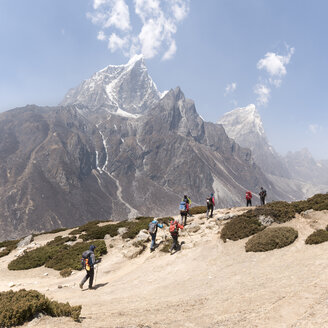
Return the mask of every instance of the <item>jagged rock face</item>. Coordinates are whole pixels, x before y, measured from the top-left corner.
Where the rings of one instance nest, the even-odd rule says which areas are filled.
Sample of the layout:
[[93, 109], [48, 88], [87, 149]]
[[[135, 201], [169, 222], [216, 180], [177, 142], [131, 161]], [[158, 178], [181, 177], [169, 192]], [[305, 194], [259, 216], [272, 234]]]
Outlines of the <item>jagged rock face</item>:
[[250, 105], [243, 108], [239, 108], [225, 114], [218, 122], [223, 125], [228, 135], [232, 138], [239, 144], [252, 150], [252, 154], [255, 161], [265, 173], [281, 177], [290, 178], [290, 173], [287, 167], [286, 167], [282, 158], [269, 143], [264, 130], [260, 116], [256, 109], [255, 105]]
[[111, 65], [96, 73], [89, 79], [84, 81], [76, 88], [69, 90], [61, 104], [62, 105], [84, 105], [84, 111], [86, 115], [95, 117], [101, 120], [106, 112], [124, 112], [132, 114], [139, 114], [144, 112], [155, 104], [159, 100], [160, 96], [155, 84], [149, 76], [142, 56], [135, 56], [125, 65], [121, 65], [115, 66]]
[[[93, 218], [108, 217], [103, 214], [114, 211], [112, 201], [104, 201], [103, 193], [98, 187], [97, 181], [93, 174], [96, 167], [95, 145], [102, 146], [101, 136], [89, 122], [85, 120], [72, 108], [44, 108], [33, 106], [27, 106], [0, 114], [0, 223], [1, 227], [0, 239], [15, 238], [31, 232], [41, 231], [63, 226], [71, 226], [79, 222], [86, 222]], [[115, 200], [116, 194], [116, 184], [107, 178], [107, 189]]]
[[218, 206], [230, 206], [244, 203], [244, 192], [246, 187], [256, 191], [264, 184], [270, 191], [272, 196], [279, 194], [273, 187], [253, 161], [249, 150], [242, 148], [227, 136], [221, 125], [205, 122], [198, 116], [193, 101], [184, 98], [182, 91], [178, 88], [171, 91], [153, 108], [143, 116], [133, 120], [118, 116], [114, 114], [105, 122], [98, 127], [103, 131], [109, 153], [107, 171], [120, 182], [124, 199], [129, 202], [132, 207], [155, 215], [176, 212], [178, 207], [178, 203], [183, 194], [188, 194], [195, 203], [205, 204], [205, 199], [211, 191], [215, 192]]

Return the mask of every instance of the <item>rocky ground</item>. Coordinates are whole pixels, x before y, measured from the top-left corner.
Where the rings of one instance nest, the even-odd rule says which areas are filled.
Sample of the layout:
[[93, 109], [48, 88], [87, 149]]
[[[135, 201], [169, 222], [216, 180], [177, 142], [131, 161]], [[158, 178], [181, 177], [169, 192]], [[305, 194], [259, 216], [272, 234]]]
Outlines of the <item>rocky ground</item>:
[[[172, 255], [159, 251], [160, 245], [153, 254], [149, 252], [149, 246], [141, 255], [137, 255], [139, 250], [129, 242], [124, 242], [120, 236], [107, 239], [108, 253], [99, 265], [94, 290], [80, 289], [78, 285], [85, 272], [74, 272], [69, 278], [62, 278], [57, 271], [43, 267], [24, 271], [9, 271], [6, 266], [20, 250], [15, 250], [9, 255], [0, 259], [0, 290], [36, 289], [50, 298], [62, 302], [68, 302], [72, 305], [82, 305], [81, 323], [77, 323], [69, 318], [51, 318], [41, 315], [23, 327], [66, 327], [153, 328], [202, 327], [206, 328], [241, 327], [287, 327], [292, 328], [328, 327], [328, 283], [326, 277], [328, 269], [328, 243], [308, 246], [304, 242], [306, 237], [316, 229], [325, 228], [328, 223], [328, 211], [312, 212], [301, 215], [282, 225], [294, 227], [299, 233], [298, 239], [291, 245], [285, 248], [263, 253], [246, 253], [244, 247], [247, 238], [236, 242], [228, 241], [224, 244], [220, 237], [220, 231], [229, 216], [245, 211], [245, 208], [216, 210], [214, 218], [207, 220], [204, 215], [196, 215], [188, 220], [186, 231], [180, 234], [181, 250]], [[66, 235], [69, 231], [54, 234], [42, 235], [35, 238], [34, 243], [41, 245], [59, 235]], [[158, 231], [158, 243], [162, 243], [169, 237], [168, 228]]]

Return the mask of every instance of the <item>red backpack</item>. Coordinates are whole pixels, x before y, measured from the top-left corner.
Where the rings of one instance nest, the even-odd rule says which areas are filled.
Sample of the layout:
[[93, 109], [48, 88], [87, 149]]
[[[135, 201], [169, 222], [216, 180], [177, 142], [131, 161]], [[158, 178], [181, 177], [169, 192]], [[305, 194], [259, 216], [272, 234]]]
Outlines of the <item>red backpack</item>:
[[171, 220], [169, 229], [170, 233], [176, 233], [178, 232], [178, 228], [177, 223], [176, 221], [172, 221]]

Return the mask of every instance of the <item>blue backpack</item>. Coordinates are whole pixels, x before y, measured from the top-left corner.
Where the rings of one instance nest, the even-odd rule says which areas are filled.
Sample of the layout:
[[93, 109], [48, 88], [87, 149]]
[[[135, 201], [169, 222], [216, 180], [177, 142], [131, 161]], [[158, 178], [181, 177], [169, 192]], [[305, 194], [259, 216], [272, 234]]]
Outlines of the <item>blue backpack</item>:
[[182, 211], [186, 211], [186, 202], [182, 201], [181, 203], [180, 201], [179, 210]]

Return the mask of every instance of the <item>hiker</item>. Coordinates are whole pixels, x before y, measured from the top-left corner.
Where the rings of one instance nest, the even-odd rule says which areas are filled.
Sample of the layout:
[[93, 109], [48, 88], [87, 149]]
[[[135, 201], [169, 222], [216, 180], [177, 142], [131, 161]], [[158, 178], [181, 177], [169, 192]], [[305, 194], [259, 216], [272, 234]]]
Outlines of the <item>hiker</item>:
[[95, 258], [94, 251], [96, 247], [92, 244], [87, 251], [83, 252], [82, 257], [82, 263], [85, 270], [86, 270], [86, 274], [79, 285], [80, 288], [82, 289], [85, 282], [89, 279], [89, 289], [93, 289], [92, 284], [93, 284], [94, 274], [94, 265], [100, 261], [95, 261]]
[[209, 198], [208, 196], [207, 200], [206, 198], [207, 204], [207, 218], [209, 218], [209, 214], [211, 210], [210, 218], [211, 217], [212, 219], [213, 215], [213, 212], [215, 204], [214, 198], [214, 194], [212, 192]]
[[176, 250], [178, 249], [178, 237], [179, 229], [183, 229], [184, 227], [184, 226], [179, 224], [178, 221], [174, 220], [171, 220], [170, 223], [169, 230], [173, 240], [173, 243], [170, 249], [170, 253], [172, 254], [173, 249]]
[[184, 195], [184, 197], [182, 201], [186, 202], [187, 212], [187, 216], [188, 214], [191, 218], [192, 215], [190, 214], [191, 200], [187, 195]]
[[246, 206], [248, 207], [249, 205], [252, 206], [252, 195], [251, 191], [246, 191]]
[[148, 230], [151, 236], [152, 242], [151, 240], [150, 252], [153, 252], [155, 250], [156, 240], [156, 236], [158, 228], [163, 228], [163, 224], [159, 223], [154, 217], [154, 220], [149, 223], [149, 226]]
[[181, 218], [181, 225], [186, 225], [188, 209], [188, 203], [184, 202], [186, 201], [181, 201], [179, 207]]
[[261, 205], [265, 205], [266, 191], [266, 190], [262, 188], [264, 187], [261, 187], [261, 191], [259, 193], [261, 204]]

